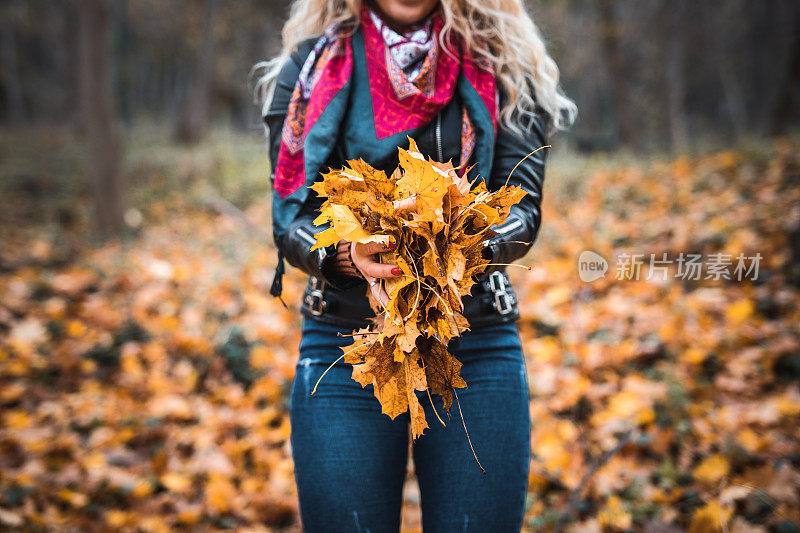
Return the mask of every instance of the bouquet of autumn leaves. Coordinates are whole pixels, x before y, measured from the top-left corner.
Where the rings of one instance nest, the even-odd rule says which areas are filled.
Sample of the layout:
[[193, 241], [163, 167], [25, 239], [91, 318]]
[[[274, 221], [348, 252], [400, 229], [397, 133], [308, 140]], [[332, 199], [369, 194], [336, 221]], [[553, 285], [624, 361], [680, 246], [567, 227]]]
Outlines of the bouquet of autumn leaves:
[[[400, 165], [389, 177], [359, 159], [348, 161], [349, 167], [330, 171], [310, 188], [326, 199], [314, 224], [331, 223], [329, 228], [315, 235], [317, 241], [312, 250], [345, 240], [352, 242], [394, 244], [391, 250], [380, 254], [381, 262], [396, 264], [402, 272], [399, 276], [381, 279], [389, 299], [384, 308], [370, 296], [371, 304], [377, 313], [373, 326], [355, 332], [353, 344], [344, 348], [343, 359], [353, 365], [352, 378], [364, 387], [371, 384], [385, 414], [392, 418], [409, 411], [413, 437], [417, 438], [429, 427], [416, 391], [425, 391], [434, 411], [431, 394], [441, 395], [445, 411], [449, 414], [456, 389], [467, 385], [460, 375], [461, 364], [446, 348], [449, 340], [468, 329], [469, 325], [463, 314], [462, 297], [470, 292], [475, 281], [474, 276], [483, 272], [491, 262], [483, 256], [484, 241], [495, 235], [490, 226], [504, 222], [511, 208], [527, 193], [519, 187], [506, 185], [495, 191], [489, 191], [482, 180], [473, 188], [464, 176], [459, 176], [452, 165], [427, 159], [420, 153], [412, 138], [409, 149], [398, 148]], [[415, 210], [396, 210], [396, 202], [415, 197]]]

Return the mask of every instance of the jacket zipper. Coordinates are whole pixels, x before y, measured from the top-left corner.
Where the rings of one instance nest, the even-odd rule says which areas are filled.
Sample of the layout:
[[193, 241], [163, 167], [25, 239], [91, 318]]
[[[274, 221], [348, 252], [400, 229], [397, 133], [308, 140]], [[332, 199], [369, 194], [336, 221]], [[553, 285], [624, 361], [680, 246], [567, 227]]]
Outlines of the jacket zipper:
[[443, 153], [441, 137], [441, 112], [437, 116], [436, 126], [435, 130], [435, 134], [437, 146], [437, 153], [438, 157], [437, 161], [442, 162], [443, 158]]

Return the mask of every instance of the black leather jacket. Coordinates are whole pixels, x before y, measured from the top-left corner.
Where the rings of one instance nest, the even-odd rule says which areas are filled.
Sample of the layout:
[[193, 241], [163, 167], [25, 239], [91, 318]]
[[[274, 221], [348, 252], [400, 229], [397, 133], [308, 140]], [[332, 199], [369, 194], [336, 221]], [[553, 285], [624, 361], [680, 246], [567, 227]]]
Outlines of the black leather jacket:
[[[335, 251], [335, 246], [310, 252], [314, 237], [322, 228], [313, 224], [323, 200], [312, 193], [282, 239], [276, 236], [276, 243], [284, 258], [292, 265], [309, 274], [309, 282], [303, 296], [302, 313], [328, 323], [355, 328], [364, 326], [368, 317], [374, 316], [367, 299], [368, 287], [366, 282], [359, 278], [341, 276], [330, 270], [329, 259]], [[507, 183], [520, 186], [529, 193], [512, 210], [505, 223], [494, 227], [499, 234], [486, 243], [493, 263], [510, 263], [526, 254], [537, 236], [541, 221], [540, 206], [547, 148], [527, 158], [516, 169]], [[503, 267], [492, 266], [479, 277], [470, 294], [464, 298], [464, 314], [472, 328], [512, 321], [519, 319], [516, 296]], [[493, 166], [486, 186], [491, 190], [501, 187], [516, 164], [533, 150], [547, 144], [546, 133], [548, 115], [538, 107], [534, 122], [524, 135], [517, 134], [498, 123]], [[278, 77], [272, 100], [264, 109], [263, 118], [267, 130], [271, 162], [277, 160], [281, 138], [281, 131], [291, 94], [301, 68], [314, 43], [313, 39], [302, 42], [283, 67]], [[441, 161], [458, 160], [460, 149], [461, 115], [443, 111], [429, 123], [415, 140], [421, 152]], [[326, 166], [339, 169], [347, 163], [341, 151], [334, 150]], [[506, 241], [519, 241], [523, 243], [498, 244]], [[274, 169], [270, 179], [274, 180]]]

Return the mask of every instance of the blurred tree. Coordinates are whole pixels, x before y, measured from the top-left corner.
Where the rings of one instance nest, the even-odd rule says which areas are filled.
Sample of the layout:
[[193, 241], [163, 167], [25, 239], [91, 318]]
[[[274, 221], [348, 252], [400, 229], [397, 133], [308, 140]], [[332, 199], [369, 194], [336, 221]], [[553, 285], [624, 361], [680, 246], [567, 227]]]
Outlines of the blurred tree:
[[108, 0], [81, 0], [73, 4], [78, 11], [79, 31], [79, 85], [82, 121], [88, 148], [86, 170], [95, 203], [97, 226], [101, 234], [105, 236], [118, 232], [123, 228], [125, 180], [122, 170], [122, 147], [117, 127], [114, 100], [110, 78], [110, 16]]
[[[582, 151], [609, 150], [621, 145], [642, 150], [680, 150], [790, 132], [800, 125], [800, 3], [796, 0], [721, 0], [717, 2], [609, 0], [526, 0], [559, 66], [565, 92], [577, 101], [580, 119], [567, 138]], [[197, 141], [210, 124], [260, 131], [259, 108], [253, 105], [247, 75], [254, 63], [272, 57], [279, 51], [281, 27], [288, 13], [289, 0], [107, 0], [111, 8], [111, 32], [116, 48], [109, 61], [112, 91], [121, 105], [126, 125], [152, 121], [186, 143]], [[50, 0], [3, 0], [0, 4], [0, 123], [31, 121], [42, 125], [71, 124], [78, 118], [79, 69], [74, 67], [78, 44], [78, 0], [57, 3]]]
[[686, 16], [687, 12], [687, 0], [670, 0], [664, 3], [667, 12], [668, 22], [668, 31], [666, 51], [666, 65], [664, 78], [666, 86], [668, 117], [671, 149], [675, 152], [684, 152], [688, 148], [689, 142], [688, 117], [685, 102], [686, 85], [685, 74], [686, 36], [685, 31], [687, 24]]
[[201, 139], [207, 127], [210, 103], [209, 98], [214, 62], [214, 48], [215, 38], [214, 31], [216, 23], [218, 2], [214, 0], [205, 0], [205, 13], [200, 43], [195, 60], [195, 71], [189, 95], [180, 112], [175, 135], [177, 141], [185, 143], [196, 143]]
[[776, 33], [785, 44], [773, 59], [777, 64], [775, 82], [769, 84], [771, 89], [768, 112], [763, 115], [766, 120], [761, 133], [767, 135], [773, 135], [785, 133], [788, 129], [792, 116], [787, 110], [798, 109], [798, 88], [800, 88], [800, 3], [795, 0], [779, 0], [776, 17], [778, 31]]
[[610, 87], [613, 99], [617, 120], [619, 140], [625, 145], [635, 147], [638, 143], [636, 127], [625, 65], [624, 54], [621, 48], [620, 36], [622, 29], [616, 13], [615, 0], [598, 0], [601, 43], [607, 66]]
[[714, 66], [719, 78], [721, 93], [724, 99], [735, 136], [743, 139], [751, 129], [753, 124], [750, 119], [750, 109], [748, 105], [746, 86], [747, 80], [753, 80], [748, 55], [744, 49], [743, 44], [747, 38], [748, 27], [745, 23], [745, 0], [730, 0], [720, 7], [717, 20], [719, 37], [714, 44], [716, 59]]
[[22, 84], [19, 75], [15, 28], [5, 21], [0, 21], [0, 72], [6, 100], [6, 112], [9, 122], [16, 123], [24, 119], [24, 109]]

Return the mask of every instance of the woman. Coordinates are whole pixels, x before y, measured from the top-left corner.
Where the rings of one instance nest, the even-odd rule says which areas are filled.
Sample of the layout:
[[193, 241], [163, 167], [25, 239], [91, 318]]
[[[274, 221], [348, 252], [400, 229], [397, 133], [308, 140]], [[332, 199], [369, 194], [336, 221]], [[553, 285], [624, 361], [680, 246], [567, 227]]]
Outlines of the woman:
[[[262, 86], [267, 94], [263, 112], [273, 164], [273, 232], [280, 256], [271, 293], [280, 296], [283, 259], [311, 275], [302, 302], [303, 325], [300, 355], [291, 394], [291, 440], [302, 522], [306, 531], [398, 531], [408, 451], [408, 414], [392, 419], [383, 414], [371, 386], [363, 389], [351, 377], [352, 366], [342, 362], [332, 366], [312, 398], [311, 388], [351, 341], [345, 336], [374, 316], [366, 294], [386, 300], [376, 280], [400, 274], [395, 265], [379, 264], [376, 245], [345, 242], [309, 253], [315, 234], [325, 228], [312, 225], [323, 200], [308, 190], [321, 171], [344, 166], [349, 159], [360, 158], [389, 174], [398, 165], [398, 146], [408, 147], [407, 135], [415, 139], [422, 154], [469, 168], [469, 180], [482, 176], [491, 190], [502, 186], [516, 164], [533, 150], [546, 144], [547, 131], [566, 127], [575, 116], [575, 105], [558, 90], [558, 70], [519, 0], [296, 0], [283, 31], [283, 54], [271, 62]], [[425, 531], [519, 531], [522, 525], [530, 456], [530, 424], [526, 370], [516, 323], [519, 316], [515, 294], [502, 267], [492, 266], [463, 301], [471, 329], [448, 347], [463, 364], [461, 374], [467, 383], [446, 427], [434, 424], [412, 445]], [[538, 233], [545, 153], [541, 151], [523, 161], [508, 180], [529, 192], [484, 248], [493, 263], [508, 263], [527, 253]], [[426, 402], [426, 418], [436, 420], [430, 404]], [[476, 463], [471, 446], [486, 473]]]

